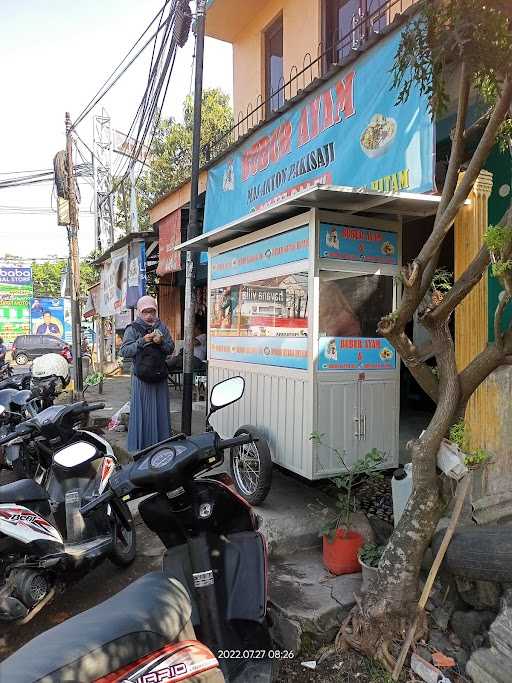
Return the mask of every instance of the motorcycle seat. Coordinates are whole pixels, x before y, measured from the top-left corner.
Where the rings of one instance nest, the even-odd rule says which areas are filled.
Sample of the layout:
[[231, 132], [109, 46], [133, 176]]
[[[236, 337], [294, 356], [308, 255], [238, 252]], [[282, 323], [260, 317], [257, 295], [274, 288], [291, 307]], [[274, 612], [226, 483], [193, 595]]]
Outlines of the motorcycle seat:
[[0, 504], [19, 503], [19, 504], [26, 503], [33, 501], [44, 501], [48, 500], [48, 495], [44, 488], [32, 479], [22, 479], [11, 483], [0, 486]]
[[55, 683], [74, 682], [87, 683], [108, 675], [169, 644], [180, 641], [196, 639], [190, 622], [191, 608], [187, 592], [177, 580], [169, 580], [160, 572], [153, 572], [142, 577], [102, 603], [63, 622], [38, 636], [0, 663], [0, 680], [12, 683]]

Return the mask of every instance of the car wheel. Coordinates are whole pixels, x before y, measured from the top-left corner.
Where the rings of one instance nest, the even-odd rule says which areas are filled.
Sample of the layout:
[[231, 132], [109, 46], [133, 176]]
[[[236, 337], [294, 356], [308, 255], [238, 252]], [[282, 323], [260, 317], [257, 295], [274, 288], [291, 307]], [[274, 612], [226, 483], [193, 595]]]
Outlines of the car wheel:
[[17, 353], [15, 357], [15, 361], [18, 365], [22, 366], [27, 364], [29, 361], [27, 354], [23, 353]]

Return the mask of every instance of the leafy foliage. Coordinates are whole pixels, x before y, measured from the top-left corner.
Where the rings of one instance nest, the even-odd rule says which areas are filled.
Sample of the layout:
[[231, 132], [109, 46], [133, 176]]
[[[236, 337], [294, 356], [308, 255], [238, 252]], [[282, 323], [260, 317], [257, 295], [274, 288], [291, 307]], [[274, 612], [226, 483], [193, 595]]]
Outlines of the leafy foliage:
[[[512, 35], [508, 18], [505, 13], [506, 5], [498, 1], [483, 3], [479, 0], [428, 0], [422, 4], [422, 13], [405, 27], [393, 68], [393, 87], [399, 88], [398, 103], [406, 101], [410, 95], [413, 85], [417, 86], [421, 94], [427, 96], [432, 116], [446, 113], [450, 99], [448, 92], [449, 66], [464, 60], [470, 73], [472, 83], [485, 103], [492, 106], [500, 94], [504, 79], [512, 59]], [[506, 131], [511, 124], [510, 116], [502, 130]]]
[[[149, 171], [139, 178], [137, 185], [137, 195], [140, 229], [149, 229], [149, 208], [160, 198], [190, 178], [192, 158], [193, 118], [193, 98], [189, 95], [185, 100], [183, 110], [183, 123], [171, 118], [163, 119], [157, 129], [151, 148], [151, 161]], [[232, 127], [233, 117], [228, 95], [217, 88], [204, 90], [202, 101], [201, 132], [201, 150], [200, 165], [209, 161], [213, 144]], [[118, 227], [125, 228], [125, 220], [129, 221], [129, 201], [130, 193], [129, 182], [125, 180], [125, 186], [118, 195], [118, 214], [121, 218], [121, 223]], [[216, 152], [222, 151], [222, 146], [216, 146]]]
[[453, 273], [444, 268], [440, 268], [435, 271], [430, 287], [432, 291], [437, 291], [446, 292], [450, 290], [452, 286], [453, 282]]
[[378, 567], [379, 562], [381, 558], [385, 548], [385, 546], [369, 543], [364, 544], [359, 552], [359, 556], [362, 562], [367, 565], [374, 568]]
[[[67, 267], [67, 263], [63, 261], [53, 262], [49, 261], [41, 264], [35, 263], [32, 264], [34, 291], [34, 297], [38, 298], [42, 297], [59, 298], [61, 295], [61, 280], [63, 273]], [[88, 289], [98, 281], [98, 274], [96, 269], [92, 264], [89, 259], [83, 259], [80, 264], [80, 284], [81, 294], [85, 295]]]
[[479, 448], [471, 450], [470, 445], [470, 430], [463, 418], [450, 427], [449, 438], [464, 454], [464, 462], [467, 467], [474, 469], [485, 464], [491, 459], [491, 455], [483, 449]]
[[[338, 529], [343, 528], [347, 533], [350, 529], [350, 520], [356, 504], [352, 494], [353, 487], [360, 483], [367, 477], [382, 478], [382, 474], [377, 470], [384, 459], [384, 454], [374, 448], [351, 466], [346, 465], [344, 454], [339, 449], [327, 446], [334, 453], [344, 470], [340, 475], [330, 479], [339, 491], [336, 502], [336, 512], [326, 523], [320, 531], [320, 535], [326, 535], [331, 543]], [[318, 432], [313, 432], [309, 439], [318, 446], [323, 445], [323, 435]]]
[[484, 236], [484, 241], [491, 255], [492, 267], [492, 272], [495, 277], [502, 277], [512, 271], [512, 261], [507, 257], [512, 250], [512, 227], [499, 225], [494, 226], [489, 226]]

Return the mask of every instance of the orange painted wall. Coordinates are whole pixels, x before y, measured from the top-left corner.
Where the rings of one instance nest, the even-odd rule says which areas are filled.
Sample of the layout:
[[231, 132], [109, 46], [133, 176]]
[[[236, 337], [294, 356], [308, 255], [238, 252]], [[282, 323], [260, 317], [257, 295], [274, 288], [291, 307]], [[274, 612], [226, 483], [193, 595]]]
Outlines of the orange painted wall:
[[246, 112], [249, 102], [255, 104], [258, 97], [264, 90], [264, 31], [282, 12], [283, 22], [284, 77], [287, 81], [290, 70], [294, 64], [300, 72], [302, 68], [304, 55], [309, 51], [312, 56], [312, 60], [316, 58], [318, 46], [321, 39], [321, 0], [268, 0], [253, 16], [250, 22], [242, 29], [233, 41], [234, 99], [235, 121], [239, 111]]

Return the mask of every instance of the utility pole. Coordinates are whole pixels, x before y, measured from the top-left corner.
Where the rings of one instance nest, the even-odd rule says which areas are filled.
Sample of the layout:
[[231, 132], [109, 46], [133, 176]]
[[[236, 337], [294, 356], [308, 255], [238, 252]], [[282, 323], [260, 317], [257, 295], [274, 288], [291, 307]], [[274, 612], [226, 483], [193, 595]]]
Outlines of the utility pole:
[[83, 390], [81, 343], [80, 283], [80, 268], [78, 242], [78, 215], [75, 188], [75, 180], [72, 151], [71, 122], [70, 114], [66, 112], [65, 117], [67, 173], [69, 209], [69, 223], [68, 230], [70, 265], [71, 269], [70, 276], [71, 309], [72, 327], [72, 337], [75, 390], [76, 394], [82, 394]]
[[[193, 137], [192, 154], [191, 189], [189, 219], [187, 234], [187, 240], [192, 239], [199, 234], [198, 210], [198, 190], [200, 159], [201, 116], [202, 102], [203, 68], [206, 0], [197, 0], [196, 7], [196, 46]], [[191, 435], [192, 403], [193, 377], [193, 343], [194, 321], [193, 294], [194, 271], [197, 260], [191, 251], [186, 251], [186, 273], [184, 323], [183, 373], [182, 424], [182, 430], [186, 435]]]

